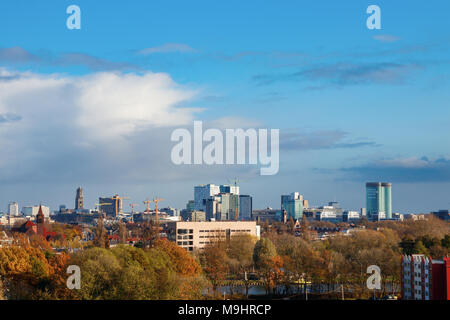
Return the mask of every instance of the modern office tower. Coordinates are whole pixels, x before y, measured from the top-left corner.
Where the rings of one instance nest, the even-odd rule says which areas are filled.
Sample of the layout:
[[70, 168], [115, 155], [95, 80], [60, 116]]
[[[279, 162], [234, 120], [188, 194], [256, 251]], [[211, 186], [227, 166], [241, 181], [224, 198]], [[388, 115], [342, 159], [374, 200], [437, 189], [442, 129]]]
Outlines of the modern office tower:
[[10, 202], [9, 205], [8, 212], [9, 216], [19, 216], [19, 210], [18, 203], [16, 202]]
[[220, 185], [220, 193], [228, 193], [235, 194], [239, 195], [239, 186], [225, 185]]
[[78, 187], [76, 191], [75, 208], [77, 210], [83, 209], [84, 204], [83, 191], [81, 187]]
[[205, 214], [206, 212], [206, 220], [210, 221], [216, 219], [217, 213], [221, 212], [221, 197], [219, 196], [211, 196], [210, 198], [206, 199], [206, 206], [205, 204], [206, 209]]
[[303, 196], [301, 195], [297, 192], [294, 192], [289, 195], [282, 195], [281, 198], [281, 211], [286, 210], [287, 214], [287, 218], [289, 219], [292, 217], [294, 221], [301, 219], [303, 214]]
[[240, 207], [239, 200], [239, 195], [235, 194], [226, 193], [222, 193], [218, 195], [221, 199], [221, 210], [216, 215], [216, 220], [224, 221], [225, 220], [236, 220], [235, 218], [236, 214], [238, 219], [239, 219], [239, 205]]
[[220, 187], [213, 184], [209, 184], [207, 185], [203, 185], [195, 186], [194, 189], [194, 210], [201, 211], [205, 211], [206, 209], [206, 200], [210, 197], [216, 195], [220, 193]]
[[107, 216], [116, 217], [118, 216], [121, 211], [122, 213], [122, 200], [116, 195], [117, 196], [106, 198], [99, 197], [99, 202], [100, 206], [99, 207], [99, 211], [104, 212]]
[[252, 208], [252, 197], [248, 195], [239, 195], [239, 220], [251, 220]]
[[287, 204], [290, 199], [291, 199], [290, 195], [281, 195], [281, 210], [286, 210], [287, 212]]
[[392, 219], [392, 195], [391, 191], [392, 185], [391, 183], [373, 182], [367, 182], [366, 185], [366, 205], [367, 215], [369, 218], [378, 220], [384, 217], [387, 219]]

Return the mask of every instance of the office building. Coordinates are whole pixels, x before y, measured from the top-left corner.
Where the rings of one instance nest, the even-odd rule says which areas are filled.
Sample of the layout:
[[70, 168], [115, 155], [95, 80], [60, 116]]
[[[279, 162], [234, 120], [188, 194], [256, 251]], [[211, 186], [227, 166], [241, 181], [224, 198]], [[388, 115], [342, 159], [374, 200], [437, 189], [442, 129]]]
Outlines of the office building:
[[197, 210], [192, 211], [182, 210], [181, 212], [181, 216], [184, 222], [185, 221], [190, 221], [195, 222], [206, 221], [206, 213], [203, 211], [195, 211]]
[[360, 213], [356, 211], [344, 211], [342, 215], [342, 221], [345, 222], [351, 222], [356, 221], [361, 219]]
[[243, 234], [247, 234], [259, 239], [260, 235], [260, 228], [255, 221], [216, 221], [194, 222], [171, 222], [167, 223], [168, 240], [176, 242], [180, 246], [189, 251], [194, 251], [194, 249], [201, 249], [210, 243], [212, 243], [218, 240], [227, 240], [236, 235]]
[[301, 221], [303, 214], [303, 196], [301, 195], [297, 192], [294, 192], [289, 195], [282, 195], [281, 198], [281, 211], [286, 210], [287, 215], [287, 219], [291, 218], [295, 221], [300, 219]]
[[195, 186], [194, 189], [194, 210], [202, 211], [206, 211], [206, 200], [212, 196], [216, 195], [220, 193], [220, 186], [218, 186], [213, 184], [209, 184], [207, 185], [203, 185]]
[[366, 185], [366, 199], [367, 217], [372, 220], [391, 219], [392, 217], [392, 183], [372, 182], [367, 182]]
[[221, 212], [221, 197], [219, 196], [213, 196], [207, 199], [206, 200], [206, 206], [205, 204], [206, 212], [206, 220], [210, 221], [211, 220], [216, 220], [216, 217], [219, 212]]
[[76, 193], [75, 206], [75, 210], [80, 210], [84, 208], [84, 202], [83, 191], [81, 187], [79, 187], [78, 189], [77, 187]]
[[402, 299], [407, 300], [450, 300], [450, 258], [446, 257], [441, 260], [434, 260], [422, 254], [415, 254], [411, 255], [404, 255], [401, 259], [401, 285]]
[[10, 202], [8, 208], [8, 215], [11, 216], [19, 216], [19, 207], [17, 202]]
[[[22, 208], [22, 212], [23, 216], [28, 217], [36, 217], [39, 211], [40, 206], [25, 206]], [[47, 218], [50, 216], [50, 208], [46, 206], [41, 206], [44, 217]]]
[[[311, 208], [304, 208], [303, 213], [306, 217], [309, 220], [326, 221], [336, 223], [344, 221], [344, 211], [340, 206], [339, 202], [333, 201], [328, 203], [328, 205], [324, 206], [317, 207]], [[351, 216], [355, 214], [352, 213]]]
[[178, 209], [170, 207], [166, 207], [168, 208], [161, 208], [158, 210], [159, 212], [164, 214], [164, 213], [169, 216], [175, 217], [180, 215], [180, 211]]
[[239, 220], [251, 220], [252, 216], [252, 197], [248, 195], [239, 195]]
[[283, 219], [283, 212], [284, 211], [280, 210], [273, 209], [269, 207], [265, 209], [253, 210], [252, 215], [252, 220], [259, 222], [266, 222], [270, 223], [277, 222], [281, 222]]
[[220, 191], [220, 193], [227, 193], [239, 195], [239, 186], [225, 185], [220, 185], [219, 189]]
[[220, 196], [221, 202], [220, 211], [216, 213], [216, 220], [220, 221], [233, 220], [238, 220], [239, 218], [240, 198], [238, 194], [222, 193], [218, 195]]
[[117, 194], [113, 197], [104, 198], [100, 197], [99, 200], [99, 205], [100, 203], [99, 211], [100, 211], [106, 214], [106, 216], [113, 217], [117, 217], [122, 211], [122, 201], [118, 196]]

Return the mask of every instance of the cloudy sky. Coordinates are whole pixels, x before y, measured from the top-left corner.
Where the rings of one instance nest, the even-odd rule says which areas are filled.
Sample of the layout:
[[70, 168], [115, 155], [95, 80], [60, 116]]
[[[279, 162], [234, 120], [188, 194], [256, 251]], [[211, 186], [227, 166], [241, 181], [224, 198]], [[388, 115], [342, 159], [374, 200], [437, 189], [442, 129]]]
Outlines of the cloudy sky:
[[[163, 1], [132, 1], [128, 3], [107, 1], [19, 1], [0, 2], [0, 211], [5, 211], [9, 201], [18, 201], [20, 206], [44, 203], [55, 209], [61, 203], [73, 208], [76, 186], [84, 187], [87, 207], [93, 207], [99, 196], [118, 194], [130, 197], [129, 203], [142, 204], [144, 198], [158, 196], [166, 200], [160, 204], [182, 208], [193, 195], [193, 185], [208, 183], [222, 184], [233, 178], [241, 179], [241, 192], [253, 195], [255, 208], [279, 207], [281, 194], [298, 191], [316, 207], [337, 199], [347, 210], [365, 207], [365, 181], [388, 181], [393, 183], [393, 210], [403, 212], [426, 212], [450, 207], [450, 26], [448, 1], [375, 1], [381, 8], [381, 30], [368, 30], [366, 25], [368, 1], [282, 1]], [[275, 176], [259, 176], [259, 167], [250, 165], [180, 166], [172, 164], [170, 135], [176, 127], [192, 130], [194, 120], [201, 120], [207, 128], [280, 128], [280, 170]], [[66, 7], [76, 3], [81, 9], [81, 30], [67, 30]]]

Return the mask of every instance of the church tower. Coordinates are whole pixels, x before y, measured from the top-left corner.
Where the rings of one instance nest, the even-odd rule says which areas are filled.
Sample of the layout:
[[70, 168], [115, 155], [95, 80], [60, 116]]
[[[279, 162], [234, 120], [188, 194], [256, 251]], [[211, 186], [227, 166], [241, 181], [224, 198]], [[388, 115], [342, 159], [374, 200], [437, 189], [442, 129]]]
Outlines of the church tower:
[[43, 213], [41, 205], [39, 207], [38, 213], [36, 217], [37, 231], [38, 234], [45, 236], [45, 226], [44, 228], [45, 217]]
[[75, 208], [76, 210], [83, 209], [84, 205], [83, 194], [83, 190], [80, 186], [76, 191]]

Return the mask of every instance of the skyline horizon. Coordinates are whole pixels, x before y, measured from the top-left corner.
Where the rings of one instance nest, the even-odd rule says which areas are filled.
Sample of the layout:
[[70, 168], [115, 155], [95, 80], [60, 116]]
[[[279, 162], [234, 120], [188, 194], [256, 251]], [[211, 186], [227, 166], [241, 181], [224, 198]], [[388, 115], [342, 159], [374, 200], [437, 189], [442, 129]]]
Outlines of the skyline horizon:
[[[89, 199], [89, 201], [83, 201], [84, 203], [93, 203], [93, 206], [87, 205], [83, 205], [84, 209], [94, 210], [96, 204], [99, 198], [108, 198], [116, 195], [123, 196], [122, 194], [113, 192], [109, 195], [104, 194], [97, 197], [90, 196], [85, 192], [86, 188], [81, 185], [73, 189], [73, 208], [68, 202], [56, 204], [41, 200], [36, 204], [29, 201], [25, 204], [21, 205], [22, 201], [10, 200], [3, 206], [7, 209], [2, 213], [7, 213], [9, 208], [9, 204], [17, 202], [19, 207], [19, 212], [24, 207], [43, 205], [49, 207], [51, 212], [58, 211], [61, 205], [65, 205], [67, 209], [71, 209], [75, 209], [76, 193], [78, 188], [81, 188], [83, 193], [83, 199]], [[335, 197], [332, 199], [324, 200], [320, 203], [312, 205], [311, 201], [307, 198], [303, 192], [299, 191], [291, 191], [277, 195], [281, 201], [281, 195], [288, 195], [292, 193], [297, 192], [302, 195], [304, 200], [307, 200], [309, 205], [308, 208], [316, 208], [327, 205], [331, 202], [338, 202], [344, 211], [355, 211], [360, 212], [362, 208], [366, 208], [366, 204], [364, 199], [364, 206], [348, 208], [347, 206], [342, 205], [342, 201], [341, 201]], [[167, 208], [169, 207], [181, 210], [185, 209], [188, 201], [194, 200], [194, 194], [192, 191], [192, 198], [186, 200], [184, 205], [170, 205], [174, 203], [172, 200], [168, 201], [167, 197], [163, 195], [157, 194], [138, 200], [137, 207], [141, 206], [145, 209], [144, 201], [150, 199], [161, 196], [164, 197], [164, 205], [160, 205], [160, 208]], [[439, 208], [424, 210], [392, 210], [393, 213], [410, 214], [427, 214], [432, 212], [436, 212], [440, 210], [448, 210], [448, 206], [447, 208]], [[129, 211], [125, 208], [128, 208], [130, 203], [133, 203], [133, 199], [138, 199], [134, 197], [129, 197], [128, 193], [127, 196], [130, 199], [123, 199], [122, 202], [123, 212], [127, 213], [131, 212], [131, 206]], [[268, 208], [277, 209], [281, 208], [281, 202], [278, 207], [272, 205], [254, 206], [254, 210], [260, 210]], [[255, 196], [249, 192], [241, 193], [241, 186], [237, 185], [240, 195], [250, 195], [254, 204]], [[222, 185], [233, 185], [226, 183], [223, 184], [209, 183], [197, 184], [192, 186], [192, 190], [196, 186], [206, 185], [210, 184], [219, 186]], [[368, 183], [383, 183], [371, 181], [363, 184], [364, 186]], [[177, 200], [176, 203], [182, 203], [182, 200]], [[144, 210], [138, 210], [135, 212], [144, 212]], [[366, 195], [366, 190], [364, 187], [364, 195]], [[393, 204], [396, 198], [393, 196]]]

